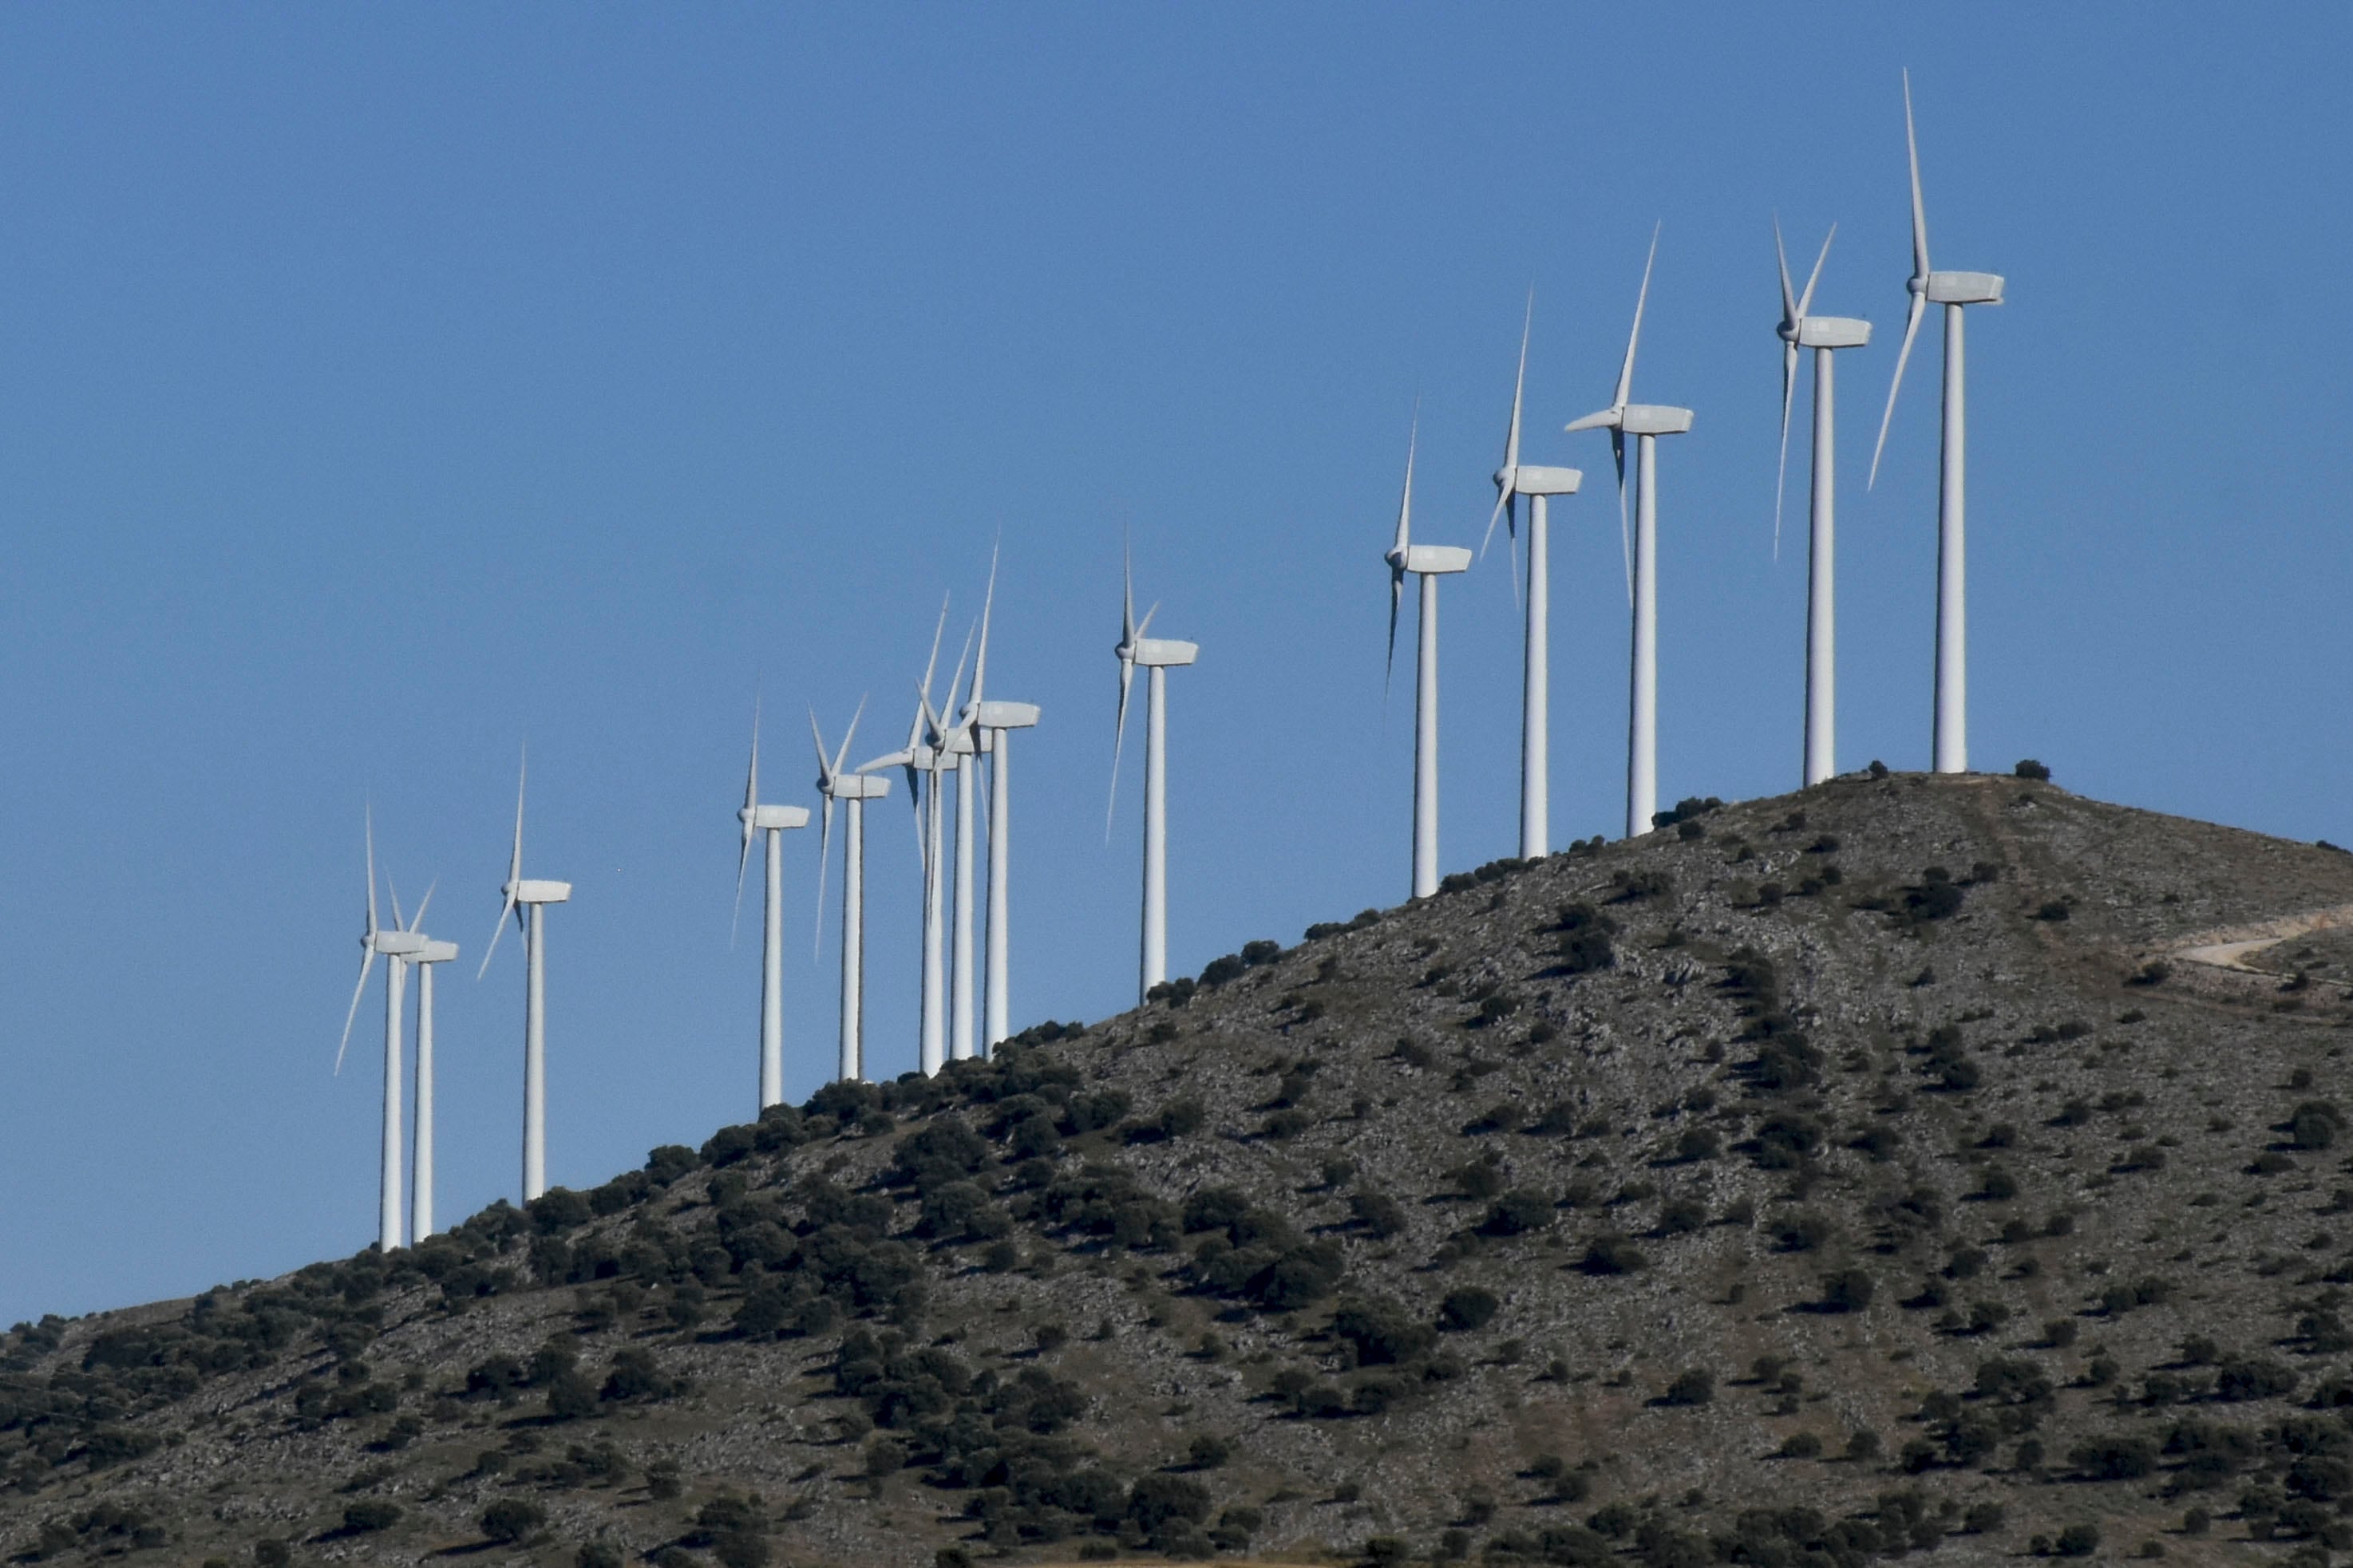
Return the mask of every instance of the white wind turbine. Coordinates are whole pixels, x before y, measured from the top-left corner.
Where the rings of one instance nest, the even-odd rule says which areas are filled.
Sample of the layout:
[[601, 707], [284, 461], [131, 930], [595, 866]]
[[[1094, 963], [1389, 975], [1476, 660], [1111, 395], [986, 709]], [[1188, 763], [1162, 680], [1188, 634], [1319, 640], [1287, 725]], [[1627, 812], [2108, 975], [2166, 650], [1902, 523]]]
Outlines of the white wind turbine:
[[371, 808], [365, 815], [366, 867], [368, 882], [363, 944], [363, 960], [333, 1070], [339, 1075], [358, 1005], [375, 958], [381, 953], [388, 960], [385, 1003], [382, 1136], [380, 1156], [379, 1247], [386, 1254], [403, 1245], [402, 1185], [403, 1064], [402, 1048], [406, 966], [427, 945], [425, 938], [402, 927], [396, 904], [396, 926], [387, 930], [379, 924], [375, 894]]
[[1497, 520], [1504, 519], [1515, 542], [1518, 496], [1529, 497], [1528, 571], [1524, 650], [1524, 689], [1519, 856], [1525, 859], [1548, 855], [1548, 498], [1576, 493], [1582, 477], [1576, 468], [1520, 464], [1519, 452], [1525, 374], [1533, 303], [1531, 292], [1524, 330], [1504, 460], [1493, 478], [1499, 495], [1479, 552], [1483, 556]]
[[1609, 428], [1618, 482], [1623, 537], [1627, 500], [1627, 437], [1637, 438], [1634, 517], [1630, 561], [1630, 591], [1632, 607], [1626, 836], [1632, 837], [1651, 831], [1656, 809], [1656, 494], [1655, 444], [1657, 437], [1688, 432], [1694, 417], [1692, 409], [1630, 403], [1631, 381], [1658, 235], [1655, 227], [1612, 405], [1568, 424], [1567, 431]]
[[[986, 699], [985, 690], [997, 559], [993, 552], [988, 591], [985, 602], [970, 698], [962, 720], [978, 751], [990, 758], [987, 902], [984, 1042], [990, 1052], [1009, 1035], [1009, 731], [1036, 726], [1041, 711], [1035, 704]], [[965, 891], [972, 863], [965, 847], [971, 826], [965, 791], [959, 787], [957, 961], [960, 976], [970, 962], [969, 902]]]
[[1134, 615], [1131, 562], [1124, 565], [1124, 591], [1121, 639], [1113, 650], [1121, 667], [1110, 803], [1107, 806], [1106, 837], [1113, 808], [1128, 701], [1134, 668], [1142, 667], [1148, 670], [1142, 920], [1139, 1001], [1148, 999], [1151, 988], [1166, 979], [1166, 752], [1165, 678], [1166, 668], [1193, 665], [1198, 653], [1194, 642], [1145, 637], [1157, 606], [1156, 602], [1139, 625]]
[[[416, 1113], [414, 1124], [413, 1194], [410, 1217], [412, 1243], [421, 1243], [435, 1233], [434, 1170], [434, 965], [456, 960], [459, 953], [457, 943], [424, 938], [422, 947], [407, 960], [418, 970], [416, 1084]], [[411, 928], [421, 927], [426, 904], [420, 903]], [[432, 890], [429, 887], [425, 901], [429, 902]]]
[[524, 1042], [524, 1108], [522, 1150], [522, 1198], [528, 1204], [545, 1191], [544, 1003], [544, 906], [569, 900], [574, 888], [569, 882], [522, 877], [522, 827], [528, 752], [519, 770], [517, 810], [509, 872], [501, 889], [504, 901], [477, 978], [485, 976], [510, 914], [515, 915], [522, 933], [527, 968]]
[[1835, 616], [1834, 513], [1835, 508], [1834, 352], [1867, 344], [1872, 324], [1862, 320], [1810, 315], [1809, 308], [1836, 227], [1833, 224], [1802, 294], [1794, 296], [1777, 217], [1775, 234], [1783, 312], [1777, 331], [1783, 342], [1780, 478], [1777, 478], [1775, 547], [1778, 555], [1790, 414], [1801, 347], [1814, 349], [1814, 378], [1803, 784], [1809, 787], [1835, 774]]
[[1911, 294], [1905, 329], [1874, 454], [1869, 487], [1874, 482], [1897, 395], [1916, 331], [1928, 303], [1945, 305], [1942, 440], [1941, 446], [1933, 766], [1936, 772], [1967, 772], [1967, 718], [1965, 552], [1966, 449], [1964, 310], [1968, 305], [2002, 303], [2005, 279], [1991, 273], [1931, 270], [1907, 69], [1903, 77], [1911, 185], [1914, 272], [1906, 283]]
[[[958, 1060], [973, 1056], [973, 994], [972, 892], [973, 806], [979, 784], [976, 734], [968, 724], [951, 721], [973, 644], [970, 633], [941, 708], [934, 710], [930, 703], [928, 676], [919, 694], [923, 751], [928, 752], [924, 857], [927, 908], [923, 952], [927, 1005], [924, 1009], [922, 1067], [926, 1076], [933, 1076], [945, 1064], [947, 1046], [944, 1005], [954, 995]], [[956, 825], [956, 920], [955, 963], [943, 984], [941, 951], [949, 922], [944, 806], [940, 795], [943, 774], [955, 775]]]
[[758, 798], [759, 767], [759, 718], [756, 705], [744, 806], [736, 814], [742, 827], [736, 900], [738, 912], [749, 854], [755, 834], [764, 837], [765, 881], [761, 1024], [757, 1107], [762, 1110], [783, 1102], [782, 1001], [782, 947], [783, 894], [781, 835], [784, 831], [806, 826], [809, 813], [804, 806], [761, 804]]
[[[928, 700], [948, 609], [945, 599], [926, 669], [918, 689], [918, 703], [904, 747], [860, 765], [860, 773], [892, 766], [904, 769], [915, 817], [923, 886], [920, 944], [919, 1067], [926, 1077], [935, 1075], [945, 1060], [946, 1031], [945, 907], [946, 900], [943, 803], [940, 798], [940, 774], [955, 769], [959, 759], [946, 749], [946, 731]], [[949, 691], [949, 707], [961, 685], [964, 658], [970, 657], [969, 639]]]
[[1405, 576], [1410, 574], [1419, 578], [1411, 887], [1414, 899], [1432, 896], [1439, 887], [1438, 804], [1438, 577], [1468, 570], [1473, 553], [1466, 548], [1413, 544], [1410, 538], [1410, 509], [1415, 453], [1418, 441], [1418, 415], [1409, 442], [1394, 545], [1384, 557], [1391, 574], [1388, 667], [1393, 669], [1395, 639]]
[[845, 847], [838, 1079], [853, 1082], [862, 1079], [863, 811], [866, 801], [887, 797], [890, 780], [846, 770], [846, 761], [864, 704], [862, 699], [839, 749], [829, 760], [813, 710], [809, 717], [819, 770], [818, 786], [823, 797], [823, 823], [818, 898], [821, 917], [834, 806], [838, 800], [845, 805]]

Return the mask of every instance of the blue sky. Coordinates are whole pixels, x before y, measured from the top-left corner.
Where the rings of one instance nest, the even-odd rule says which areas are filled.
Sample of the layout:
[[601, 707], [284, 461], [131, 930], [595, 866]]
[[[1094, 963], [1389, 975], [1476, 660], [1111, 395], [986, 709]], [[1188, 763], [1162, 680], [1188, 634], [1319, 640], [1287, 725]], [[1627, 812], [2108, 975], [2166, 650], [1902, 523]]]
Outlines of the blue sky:
[[[515, 1188], [522, 976], [515, 946], [471, 979], [497, 910], [518, 745], [533, 747], [528, 869], [578, 884], [551, 921], [551, 1179], [583, 1185], [751, 1111], [757, 1005], [754, 915], [730, 950], [736, 802], [754, 694], [767, 702], [771, 795], [810, 804], [806, 705], [833, 731], [871, 690], [862, 754], [897, 743], [941, 594], [976, 610], [991, 539], [1005, 542], [994, 686], [1043, 705], [1016, 800], [1015, 1020], [1109, 1015], [1133, 994], [1138, 787], [1104, 840], [1122, 530], [1162, 632], [1203, 645], [1172, 683], [1172, 963], [1178, 969], [1405, 892], [1410, 689], [1382, 694], [1387, 546], [1409, 412], [1420, 398], [1419, 536], [1471, 543], [1487, 517], [1525, 294], [1536, 289], [1526, 458], [1582, 465], [1588, 491], [1554, 510], [1555, 834], [1613, 830], [1622, 813], [1627, 619], [1605, 438], [1558, 427], [1608, 400], [1651, 224], [1663, 224], [1636, 396], [1698, 411], [1661, 457], [1662, 795], [1777, 794], [1797, 782], [1802, 670], [1803, 528], [1771, 548], [1778, 363], [1769, 215], [1806, 255], [1839, 222], [1817, 308], [1875, 320], [1881, 341], [1841, 358], [1841, 765], [1925, 766], [1929, 735], [1937, 354], [1926, 331], [1875, 491], [1862, 484], [1910, 270], [1898, 68], [1914, 68], [1936, 261], [2007, 274], [2010, 302], [1971, 316], [1972, 752], [1980, 767], [2042, 756], [2072, 788], [2296, 837], [2353, 838], [2339, 700], [2348, 653], [2348, 175], [2337, 68], [2353, 39], [2345, 11], [1988, 6], [1962, 29], [1924, 9], [1300, 6], [15, 8], [0, 15], [0, 936], [15, 957], [0, 993], [0, 1321], [175, 1294], [353, 1251], [373, 1237], [379, 1041], [364, 1016], [343, 1074], [329, 1071], [357, 955], [363, 801], [405, 899], [439, 877], [431, 925], [467, 951], [439, 989], [441, 1212], [454, 1219]], [[1460, 868], [1510, 851], [1515, 811], [1517, 626], [1501, 551], [1446, 589], [1444, 861]], [[871, 835], [871, 1059], [885, 1073], [913, 1065], [916, 869], [908, 815], [894, 798]], [[815, 834], [788, 841], [788, 1089], [805, 1096], [832, 1061], [833, 948], [811, 961]]]

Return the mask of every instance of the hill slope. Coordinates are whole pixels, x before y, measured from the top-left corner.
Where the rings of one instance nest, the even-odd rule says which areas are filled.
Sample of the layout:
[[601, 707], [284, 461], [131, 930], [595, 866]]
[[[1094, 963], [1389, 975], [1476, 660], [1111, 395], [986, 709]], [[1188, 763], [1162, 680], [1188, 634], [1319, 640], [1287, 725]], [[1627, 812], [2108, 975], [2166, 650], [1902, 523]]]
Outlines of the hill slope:
[[[1083, 1030], [1041, 1026], [994, 1061], [882, 1086], [841, 1086], [596, 1189], [489, 1211], [424, 1247], [132, 1310], [16, 1329], [0, 1347], [0, 1550], [34, 1558], [401, 1561], [484, 1547], [548, 1563], [928, 1563], [940, 1550], [1037, 1558], [1322, 1551], [1579, 1563], [1988, 1561], [2031, 1547], [2243, 1556], [2351, 1543], [2353, 1182], [2339, 1099], [2348, 1008], [2325, 915], [2353, 901], [2353, 856], [2094, 803], [2018, 779], [1893, 775], [1704, 812], [1646, 838], [1459, 879], [1439, 898], [1237, 956], [1151, 1005]], [[2244, 932], [2311, 927], [2241, 970], [2188, 955]]]

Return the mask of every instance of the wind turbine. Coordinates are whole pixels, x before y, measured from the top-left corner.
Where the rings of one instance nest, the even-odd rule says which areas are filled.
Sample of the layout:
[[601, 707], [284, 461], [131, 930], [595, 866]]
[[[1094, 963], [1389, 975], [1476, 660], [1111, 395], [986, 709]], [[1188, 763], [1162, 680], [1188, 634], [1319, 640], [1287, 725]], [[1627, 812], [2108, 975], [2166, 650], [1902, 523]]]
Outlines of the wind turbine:
[[1142, 928], [1139, 1001], [1147, 1000], [1152, 987], [1166, 979], [1166, 800], [1165, 670], [1195, 663], [1198, 654], [1197, 643], [1145, 637], [1158, 605], [1149, 609], [1140, 625], [1134, 616], [1131, 561], [1124, 566], [1124, 588], [1122, 637], [1113, 651], [1120, 663], [1120, 682], [1110, 804], [1107, 807], [1106, 836], [1115, 796], [1126, 713], [1134, 669], [1140, 666], [1148, 670]]
[[[924, 749], [929, 752], [925, 827], [926, 921], [923, 952], [926, 995], [922, 1065], [925, 1076], [936, 1075], [946, 1060], [949, 991], [955, 991], [956, 1042], [962, 1058], [973, 1055], [973, 981], [971, 913], [973, 805], [978, 784], [975, 733], [967, 724], [951, 721], [973, 646], [970, 632], [941, 707], [934, 710], [929, 700], [929, 672], [919, 695]], [[940, 795], [943, 774], [955, 774], [957, 826], [955, 897], [958, 906], [954, 969], [947, 971], [943, 954], [949, 921], [944, 805]]]
[[1631, 435], [1637, 441], [1636, 491], [1630, 564], [1632, 612], [1627, 805], [1627, 837], [1651, 832], [1656, 809], [1656, 499], [1655, 441], [1661, 436], [1686, 433], [1694, 417], [1692, 409], [1630, 403], [1631, 381], [1658, 236], [1655, 226], [1629, 339], [1611, 406], [1568, 424], [1567, 431], [1609, 428], [1618, 481], [1622, 532], [1625, 521], [1627, 486], [1626, 439]]
[[[945, 749], [946, 731], [928, 699], [947, 615], [944, 600], [905, 746], [860, 765], [861, 774], [893, 766], [904, 770], [915, 819], [923, 886], [920, 945], [919, 1066], [925, 1076], [935, 1075], [946, 1058], [944, 916], [946, 896], [940, 774], [955, 768], [958, 760]], [[962, 680], [963, 660], [971, 654], [969, 638], [950, 689], [949, 707]]]
[[522, 1198], [528, 1204], [545, 1191], [544, 1003], [544, 906], [569, 900], [573, 885], [564, 881], [522, 878], [522, 829], [527, 751], [519, 770], [518, 802], [509, 873], [502, 887], [503, 903], [477, 979], [485, 976], [510, 913], [514, 915], [523, 934], [527, 969], [524, 1043], [524, 1110], [522, 1152]]
[[1582, 474], [1575, 468], [1520, 464], [1519, 451], [1525, 374], [1533, 305], [1532, 290], [1526, 314], [1503, 464], [1493, 476], [1499, 495], [1479, 552], [1482, 557], [1499, 518], [1516, 539], [1516, 498], [1529, 497], [1528, 572], [1524, 651], [1524, 690], [1519, 856], [1525, 860], [1548, 855], [1548, 498], [1577, 493]]
[[891, 786], [888, 779], [845, 770], [846, 761], [864, 704], [862, 699], [839, 749], [829, 760], [813, 710], [809, 717], [819, 770], [818, 786], [823, 797], [823, 820], [818, 904], [821, 915], [835, 802], [845, 805], [845, 849], [838, 1079], [853, 1082], [862, 1079], [863, 811], [866, 801], [885, 798]]
[[[964, 720], [978, 751], [990, 756], [987, 905], [986, 946], [985, 1044], [989, 1052], [1009, 1036], [1009, 731], [1036, 726], [1041, 715], [1036, 704], [986, 699], [985, 690], [997, 557], [993, 552], [988, 591], [985, 603], [973, 683]], [[964, 891], [969, 879], [970, 857], [965, 847], [971, 829], [965, 794], [959, 788], [957, 962], [960, 975], [971, 959], [968, 931], [969, 902]]]
[[1468, 570], [1473, 553], [1466, 548], [1412, 544], [1410, 538], [1410, 510], [1414, 461], [1418, 437], [1418, 415], [1409, 442], [1394, 545], [1385, 557], [1390, 574], [1388, 665], [1393, 669], [1395, 639], [1404, 579], [1410, 573], [1419, 578], [1416, 710], [1411, 881], [1412, 898], [1433, 896], [1439, 886], [1438, 830], [1438, 577]]
[[380, 1157], [380, 1249], [387, 1254], [402, 1246], [402, 1044], [406, 963], [425, 946], [421, 936], [401, 928], [396, 907], [395, 926], [387, 930], [379, 924], [375, 892], [371, 807], [364, 817], [368, 887], [363, 938], [363, 960], [333, 1070], [339, 1075], [357, 1008], [376, 955], [387, 957], [382, 1139]]
[[1966, 441], [1964, 310], [1968, 305], [2002, 303], [2005, 279], [1991, 273], [1931, 270], [1907, 68], [1903, 77], [1911, 184], [1914, 270], [1906, 285], [1911, 294], [1905, 332], [1874, 454], [1868, 488], [1873, 485], [1909, 353], [1927, 304], [1945, 306], [1933, 766], [1939, 773], [1967, 772], [1965, 535]]
[[407, 961], [418, 970], [416, 1083], [416, 1111], [413, 1132], [411, 1227], [412, 1244], [419, 1244], [435, 1233], [434, 1203], [434, 964], [454, 961], [459, 953], [457, 943], [423, 937], [419, 930], [432, 890], [430, 887], [410, 923], [411, 931], [422, 937], [422, 945]]
[[[1872, 323], [1857, 319], [1812, 316], [1809, 308], [1836, 227], [1833, 224], [1802, 294], [1794, 297], [1777, 217], [1775, 234], [1783, 311], [1778, 331], [1783, 342], [1780, 468], [1785, 478], [1790, 412], [1801, 347], [1815, 350], [1803, 784], [1809, 787], [1835, 774], [1835, 594], [1834, 567], [1835, 448], [1834, 433], [1834, 352], [1868, 343]], [[1781, 480], [1777, 479], [1775, 547], [1778, 555], [1781, 511]]]
[[782, 831], [806, 826], [809, 813], [804, 806], [760, 804], [758, 797], [759, 759], [759, 718], [756, 705], [744, 806], [736, 813], [742, 828], [736, 901], [739, 911], [744, 879], [754, 835], [764, 836], [765, 876], [761, 1029], [758, 1103], [760, 1110], [783, 1102], [782, 1021]]

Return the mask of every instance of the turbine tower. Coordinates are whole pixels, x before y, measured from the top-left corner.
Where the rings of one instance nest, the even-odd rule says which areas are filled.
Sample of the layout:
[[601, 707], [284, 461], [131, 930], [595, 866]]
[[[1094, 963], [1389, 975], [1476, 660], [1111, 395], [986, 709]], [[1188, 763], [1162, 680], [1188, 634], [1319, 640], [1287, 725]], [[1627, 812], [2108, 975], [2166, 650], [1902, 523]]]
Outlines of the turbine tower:
[[[1009, 731], [1037, 725], [1041, 710], [1034, 704], [986, 699], [985, 690], [997, 560], [993, 552], [988, 591], [985, 603], [969, 702], [963, 717], [974, 748], [989, 756], [987, 915], [986, 931], [985, 1048], [988, 1053], [1009, 1036]], [[968, 901], [964, 892], [970, 870], [970, 858], [965, 847], [970, 826], [965, 794], [959, 789], [958, 971], [969, 963]]]
[[1914, 269], [1906, 286], [1911, 295], [1905, 332], [1866, 488], [1873, 485], [1909, 353], [1927, 304], [1946, 306], [1944, 326], [1943, 407], [1938, 521], [1938, 570], [1933, 766], [1939, 773], [1967, 772], [1967, 717], [1965, 552], [1966, 448], [1964, 309], [1968, 305], [2002, 303], [2005, 279], [1991, 273], [1931, 270], [1907, 69], [1903, 77], [1911, 185]]
[[812, 709], [810, 721], [819, 770], [818, 786], [823, 798], [823, 822], [818, 899], [821, 916], [834, 808], [837, 800], [845, 805], [845, 875], [843, 895], [838, 1080], [855, 1081], [862, 1079], [863, 812], [865, 802], [887, 797], [890, 780], [845, 770], [846, 761], [864, 704], [862, 699], [839, 749], [829, 760]]
[[1483, 556], [1497, 520], [1504, 519], [1513, 540], [1516, 541], [1517, 497], [1529, 497], [1528, 572], [1524, 651], [1524, 688], [1519, 857], [1527, 860], [1548, 855], [1548, 498], [1577, 493], [1582, 474], [1574, 468], [1521, 464], [1518, 460], [1525, 366], [1533, 303], [1531, 292], [1524, 330], [1503, 464], [1493, 476], [1499, 493], [1479, 553]]
[[1125, 582], [1121, 640], [1113, 649], [1121, 668], [1110, 805], [1107, 808], [1106, 837], [1115, 797], [1126, 713], [1134, 670], [1140, 666], [1148, 670], [1142, 920], [1139, 1001], [1148, 1000], [1151, 988], [1166, 979], [1166, 799], [1165, 679], [1166, 668], [1193, 665], [1198, 656], [1197, 643], [1145, 637], [1156, 603], [1139, 624], [1134, 616], [1131, 562], [1123, 569]]
[[403, 1245], [401, 1143], [403, 1073], [402, 1047], [406, 963], [424, 949], [424, 938], [402, 927], [396, 902], [396, 927], [387, 930], [379, 924], [375, 894], [371, 807], [365, 815], [366, 870], [368, 881], [363, 944], [363, 960], [333, 1070], [339, 1075], [353, 1024], [375, 960], [380, 953], [387, 958], [382, 1135], [380, 1163], [379, 1247], [386, 1254]]
[[1622, 540], [1626, 520], [1628, 436], [1637, 439], [1634, 520], [1629, 563], [1632, 619], [1626, 832], [1629, 838], [1651, 831], [1656, 809], [1656, 438], [1689, 431], [1694, 419], [1692, 409], [1630, 403], [1631, 381], [1658, 236], [1655, 226], [1628, 343], [1611, 406], [1568, 424], [1567, 431], [1609, 428], [1618, 481]]
[[503, 904], [477, 979], [485, 976], [510, 913], [514, 915], [522, 932], [527, 967], [524, 1042], [524, 1109], [522, 1151], [522, 1199], [529, 1204], [545, 1191], [544, 1000], [544, 906], [569, 900], [573, 889], [569, 882], [522, 877], [522, 828], [528, 752], [519, 769], [518, 801], [510, 868], [502, 888]]
[[755, 834], [764, 837], [765, 889], [758, 1106], [760, 1110], [783, 1102], [782, 1003], [782, 945], [783, 894], [781, 835], [784, 831], [806, 826], [809, 815], [806, 807], [760, 804], [758, 797], [759, 761], [759, 718], [756, 705], [744, 806], [736, 813], [742, 826], [736, 902], [738, 911], [749, 854]]
[[1777, 218], [1775, 235], [1783, 312], [1778, 331], [1783, 342], [1780, 479], [1777, 479], [1775, 548], [1778, 554], [1790, 413], [1801, 347], [1815, 350], [1803, 771], [1803, 785], [1810, 786], [1835, 775], [1834, 352], [1867, 344], [1872, 324], [1862, 320], [1810, 315], [1809, 308], [1835, 230], [1833, 224], [1802, 294], [1794, 296]]
[[[459, 948], [453, 942], [424, 938], [422, 947], [406, 960], [418, 969], [416, 1084], [416, 1111], [413, 1131], [411, 1229], [412, 1245], [420, 1244], [435, 1233], [434, 1201], [434, 965], [457, 959]], [[425, 906], [421, 903], [411, 926], [421, 927]]]
[[1393, 670], [1396, 633], [1405, 576], [1411, 573], [1419, 579], [1411, 886], [1412, 898], [1433, 896], [1439, 887], [1437, 725], [1438, 577], [1468, 570], [1473, 553], [1466, 548], [1412, 544], [1410, 538], [1410, 504], [1419, 416], [1411, 433], [1394, 545], [1384, 556], [1391, 573], [1388, 667]]

